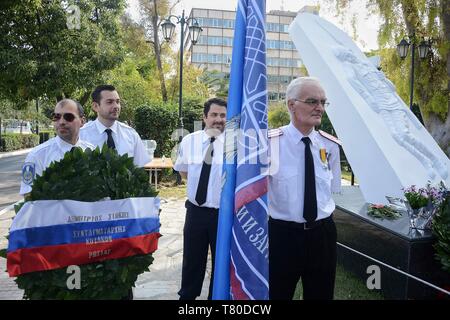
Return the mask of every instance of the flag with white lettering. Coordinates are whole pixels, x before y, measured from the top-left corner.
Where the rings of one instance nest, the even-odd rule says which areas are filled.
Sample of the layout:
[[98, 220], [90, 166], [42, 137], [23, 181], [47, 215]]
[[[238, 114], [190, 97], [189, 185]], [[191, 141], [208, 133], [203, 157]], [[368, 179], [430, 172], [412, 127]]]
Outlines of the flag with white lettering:
[[11, 225], [7, 253], [7, 269], [10, 276], [14, 277], [24, 273], [56, 269], [72, 265], [78, 265], [154, 252], [157, 248], [160, 224], [159, 219], [159, 198], [142, 197], [92, 202], [83, 202], [71, 200], [43, 200], [26, 202], [16, 215]]
[[234, 38], [228, 103], [224, 158], [224, 186], [222, 190], [216, 252], [213, 299], [256, 299], [261, 300], [269, 298], [268, 267], [269, 243], [268, 239], [267, 184], [267, 154], [268, 150], [267, 129], [267, 90], [265, 32], [265, 1], [247, 0], [239, 0], [238, 5]]

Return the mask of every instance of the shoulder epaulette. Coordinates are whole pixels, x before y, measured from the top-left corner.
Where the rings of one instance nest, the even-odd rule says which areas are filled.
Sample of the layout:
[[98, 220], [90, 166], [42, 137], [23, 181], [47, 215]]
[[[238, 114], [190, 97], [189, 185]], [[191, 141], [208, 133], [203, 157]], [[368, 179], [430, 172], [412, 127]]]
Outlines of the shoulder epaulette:
[[118, 121], [117, 121], [120, 126], [127, 128], [132, 129], [132, 127], [125, 123]]
[[328, 133], [324, 131], [320, 130], [318, 130], [319, 134], [325, 138], [341, 146], [342, 144], [342, 143], [339, 139]]
[[283, 131], [281, 129], [277, 128], [276, 129], [272, 129], [268, 131], [268, 138], [278, 137], [282, 135], [283, 135]]

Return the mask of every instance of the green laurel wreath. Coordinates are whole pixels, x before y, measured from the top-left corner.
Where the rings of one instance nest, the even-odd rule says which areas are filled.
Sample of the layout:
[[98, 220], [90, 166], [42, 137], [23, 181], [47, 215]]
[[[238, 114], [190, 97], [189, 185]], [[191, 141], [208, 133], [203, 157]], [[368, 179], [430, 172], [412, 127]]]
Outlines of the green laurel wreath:
[[[52, 163], [43, 173], [34, 180], [32, 191], [25, 201], [44, 200], [57, 200], [68, 199], [82, 201], [97, 201], [108, 197], [112, 200], [133, 197], [153, 197], [157, 194], [148, 181], [148, 175], [143, 168], [136, 167], [133, 163], [133, 159], [125, 155], [119, 156], [116, 151], [109, 148], [104, 145], [102, 149], [96, 148], [95, 150], [75, 148], [65, 154], [61, 161]], [[24, 299], [31, 299], [121, 299], [127, 296], [140, 273], [146, 272], [153, 261], [152, 254], [147, 254], [109, 260], [90, 264], [80, 265], [81, 275], [81, 289], [75, 289], [69, 290], [66, 283], [69, 276], [67, 268], [38, 272], [29, 273], [18, 276], [15, 280], [19, 288], [25, 290]], [[16, 213], [21, 208], [17, 206]]]

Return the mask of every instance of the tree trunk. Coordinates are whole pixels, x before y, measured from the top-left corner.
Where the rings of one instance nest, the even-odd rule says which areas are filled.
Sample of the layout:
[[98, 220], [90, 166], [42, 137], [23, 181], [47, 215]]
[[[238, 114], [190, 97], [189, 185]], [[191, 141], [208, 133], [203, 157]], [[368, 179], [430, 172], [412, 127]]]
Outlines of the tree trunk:
[[[430, 133], [436, 141], [446, 154], [450, 158], [450, 50], [447, 50], [446, 64], [447, 74], [447, 94], [449, 97], [447, 100], [447, 111], [446, 120], [442, 121], [436, 114], [430, 113], [429, 117], [425, 121], [426, 126]], [[450, 0], [441, 0], [441, 22], [443, 26], [443, 33], [444, 39], [443, 39], [446, 43], [450, 43]]]
[[156, 59], [158, 71], [158, 75], [160, 80], [162, 94], [162, 98], [164, 102], [167, 102], [168, 98], [167, 97], [167, 90], [166, 88], [164, 75], [162, 67], [161, 57], [161, 53], [158, 34], [158, 19], [157, 0], [153, 0], [153, 3], [154, 13], [151, 20], [152, 25], [153, 29], [153, 43]]
[[88, 100], [90, 96], [90, 92], [86, 92], [81, 98], [80, 100], [80, 104], [83, 106], [85, 105]]
[[425, 125], [427, 129], [431, 135], [441, 148], [447, 156], [450, 156], [450, 117], [446, 116], [448, 117], [444, 123], [435, 113], [430, 113], [429, 117], [425, 121]]
[[[441, 0], [442, 20], [445, 40], [447, 44], [450, 44], [450, 0]], [[449, 98], [448, 100], [447, 115], [447, 121], [448, 123], [448, 118], [450, 118], [450, 50], [447, 50], [447, 94]]]

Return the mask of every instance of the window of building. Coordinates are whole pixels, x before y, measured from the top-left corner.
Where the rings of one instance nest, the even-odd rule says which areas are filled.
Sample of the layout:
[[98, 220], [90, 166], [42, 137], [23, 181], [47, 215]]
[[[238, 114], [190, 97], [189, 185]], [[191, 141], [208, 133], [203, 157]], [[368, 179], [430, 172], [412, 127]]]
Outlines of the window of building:
[[201, 45], [206, 45], [208, 42], [208, 37], [206, 36], [201, 36], [198, 38], [198, 42], [197, 43]]
[[271, 101], [277, 101], [278, 99], [278, 93], [276, 92], [269, 92], [268, 95], [268, 100]]
[[230, 48], [233, 44], [233, 38], [229, 37], [223, 37], [223, 46], [230, 46]]
[[235, 24], [235, 20], [228, 19], [224, 19], [223, 22], [223, 27], [226, 28], [234, 29]]

